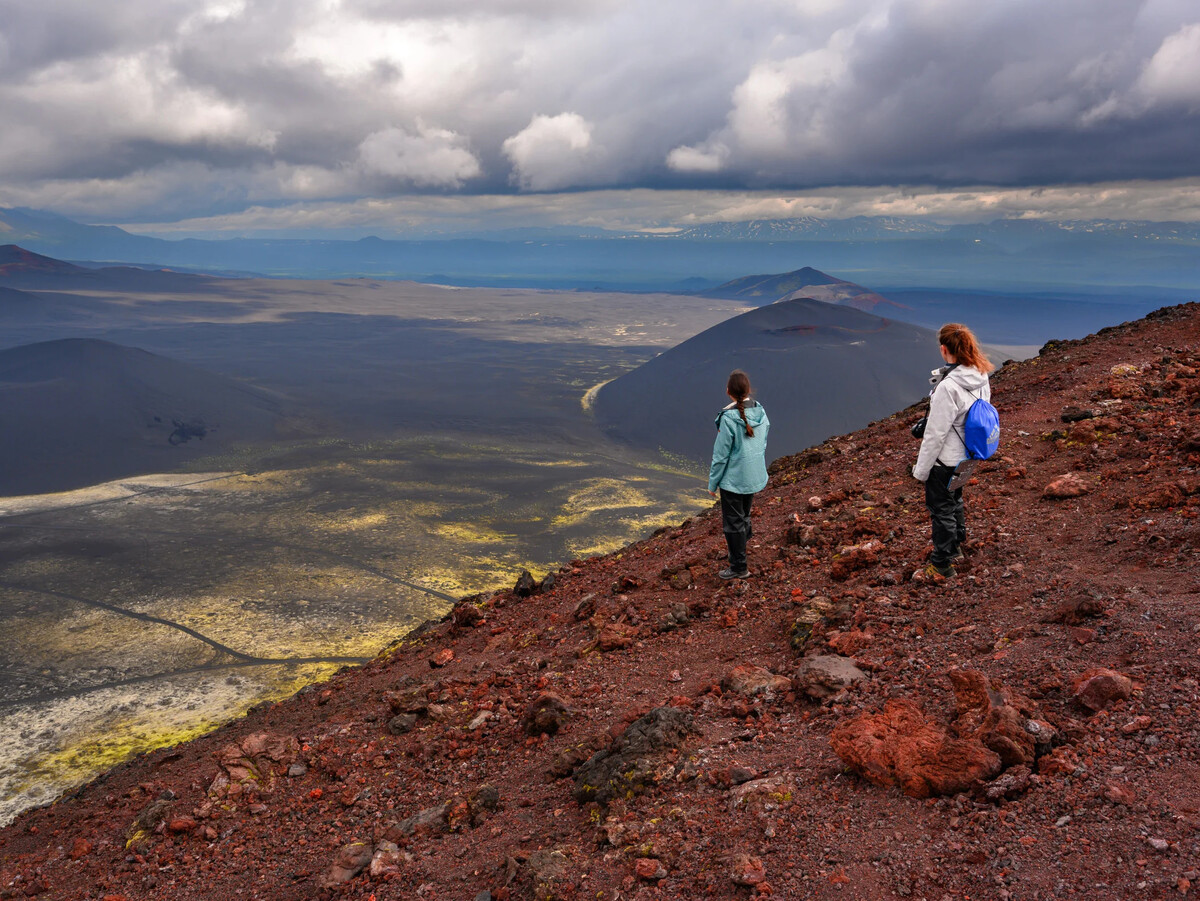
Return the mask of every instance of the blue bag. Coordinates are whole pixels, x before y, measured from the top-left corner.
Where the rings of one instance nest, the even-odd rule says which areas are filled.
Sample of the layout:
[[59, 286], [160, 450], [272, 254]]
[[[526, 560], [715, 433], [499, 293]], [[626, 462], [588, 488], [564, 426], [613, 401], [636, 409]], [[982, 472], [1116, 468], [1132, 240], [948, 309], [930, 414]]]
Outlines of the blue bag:
[[973, 402], [966, 415], [962, 437], [968, 456], [972, 459], [981, 460], [990, 458], [998, 448], [1000, 437], [1000, 427], [997, 409], [988, 401], [980, 398]]

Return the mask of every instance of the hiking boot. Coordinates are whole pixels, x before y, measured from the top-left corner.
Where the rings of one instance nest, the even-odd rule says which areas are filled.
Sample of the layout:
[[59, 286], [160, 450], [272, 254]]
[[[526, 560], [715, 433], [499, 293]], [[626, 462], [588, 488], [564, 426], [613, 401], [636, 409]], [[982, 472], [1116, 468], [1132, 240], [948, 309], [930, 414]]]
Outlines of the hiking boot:
[[742, 579], [747, 578], [750, 576], [748, 569], [743, 569], [739, 571], [736, 571], [731, 568], [722, 569], [717, 575], [723, 580]]
[[955, 573], [954, 567], [948, 564], [940, 566], [931, 562], [927, 564], [924, 570], [924, 577], [931, 580], [936, 577], [947, 578], [953, 577]]

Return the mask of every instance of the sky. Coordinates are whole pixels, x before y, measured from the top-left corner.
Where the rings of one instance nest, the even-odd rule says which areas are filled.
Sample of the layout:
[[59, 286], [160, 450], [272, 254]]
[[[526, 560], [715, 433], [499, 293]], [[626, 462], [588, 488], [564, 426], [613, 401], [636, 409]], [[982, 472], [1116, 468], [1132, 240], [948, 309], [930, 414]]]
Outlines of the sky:
[[380, 234], [557, 224], [656, 229], [713, 221], [795, 216], [905, 215], [965, 222], [1012, 216], [1200, 220], [1200, 5], [1190, 0], [591, 0], [0, 0], [0, 206], [25, 206], [163, 235], [367, 231]]

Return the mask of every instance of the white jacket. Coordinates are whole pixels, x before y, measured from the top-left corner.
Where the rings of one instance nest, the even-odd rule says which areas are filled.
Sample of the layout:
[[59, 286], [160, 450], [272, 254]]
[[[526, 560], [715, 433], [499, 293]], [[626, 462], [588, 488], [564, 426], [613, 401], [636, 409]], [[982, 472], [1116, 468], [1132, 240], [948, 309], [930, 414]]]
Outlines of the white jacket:
[[913, 477], [924, 482], [937, 461], [953, 467], [968, 457], [962, 435], [967, 412], [974, 401], [981, 398], [990, 401], [990, 386], [988, 376], [973, 367], [959, 365], [954, 367], [938, 381], [931, 394], [930, 409], [917, 461], [913, 468]]

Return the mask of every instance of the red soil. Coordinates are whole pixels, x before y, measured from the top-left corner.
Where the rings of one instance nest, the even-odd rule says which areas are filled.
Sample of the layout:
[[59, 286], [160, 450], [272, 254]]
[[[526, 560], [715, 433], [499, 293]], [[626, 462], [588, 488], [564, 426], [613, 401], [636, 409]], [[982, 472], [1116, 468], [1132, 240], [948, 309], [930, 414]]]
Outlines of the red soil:
[[[458, 608], [457, 620], [430, 625], [375, 661], [183, 746], [138, 758], [49, 808], [28, 812], [0, 834], [0, 897], [167, 899], [650, 898], [1167, 898], [1190, 894], [1200, 868], [1200, 586], [1196, 566], [1200, 484], [1200, 305], [1190, 303], [1085, 339], [1049, 345], [1037, 359], [1004, 367], [992, 382], [1004, 432], [1000, 458], [982, 464], [966, 498], [971, 551], [956, 577], [939, 584], [911, 579], [930, 547], [921, 487], [905, 473], [918, 448], [908, 432], [915, 408], [775, 464], [771, 485], [757, 499], [750, 581], [719, 582], [724, 540], [714, 511], [611, 555], [566, 565], [549, 591], [522, 599], [507, 591]], [[608, 805], [574, 800], [571, 769], [659, 706], [690, 713], [693, 730], [678, 748], [649, 749]], [[899, 781], [924, 799], [864, 780], [834, 753], [829, 738], [837, 727], [933, 779], [869, 771], [878, 782]], [[868, 677], [817, 702], [788, 680], [806, 657], [840, 653], [853, 658]], [[944, 779], [963, 748], [981, 782]], [[1066, 474], [1077, 476], [1065, 498], [1043, 497], [1043, 488]], [[392, 735], [389, 720], [414, 709], [412, 731]], [[1097, 414], [1074, 424], [1060, 420], [1068, 404]], [[498, 789], [498, 809], [490, 809], [484, 785]], [[890, 721], [859, 719], [886, 708]]]

